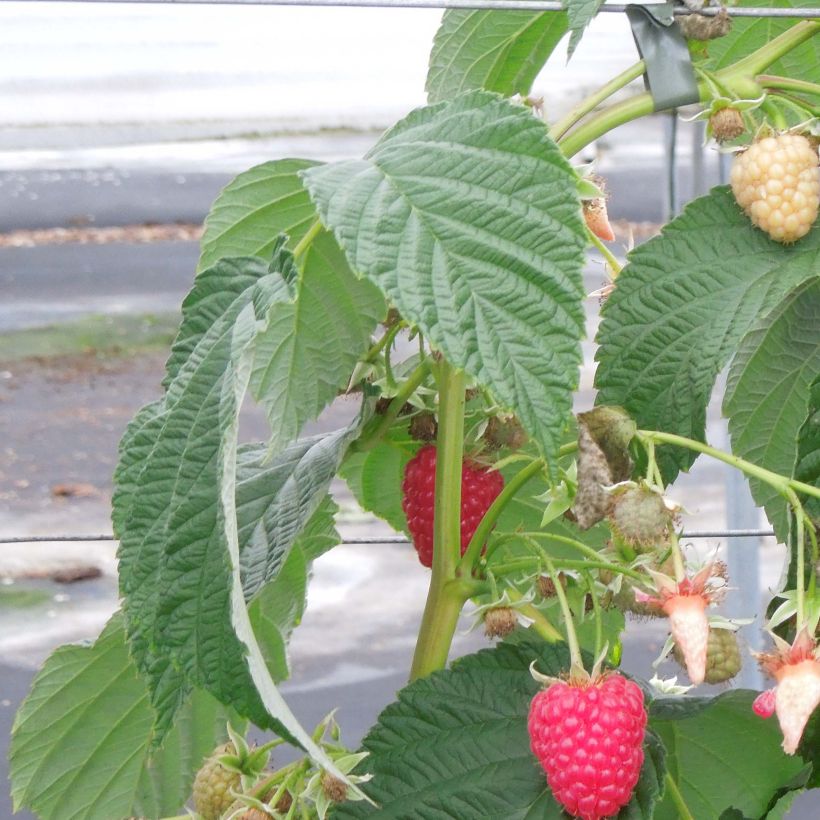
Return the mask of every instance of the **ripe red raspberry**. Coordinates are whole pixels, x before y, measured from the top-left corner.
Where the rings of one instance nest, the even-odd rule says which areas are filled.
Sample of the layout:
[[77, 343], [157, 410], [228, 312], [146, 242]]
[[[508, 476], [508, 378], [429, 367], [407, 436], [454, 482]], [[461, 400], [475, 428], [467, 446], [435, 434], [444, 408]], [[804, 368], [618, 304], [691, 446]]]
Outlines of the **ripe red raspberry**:
[[535, 696], [530, 707], [528, 726], [531, 748], [546, 772], [548, 785], [557, 801], [573, 816], [588, 820], [595, 820], [616, 815], [629, 801], [639, 778], [644, 758], [643, 743], [647, 718], [642, 689], [615, 672], [592, 681], [581, 683], [556, 682]]
[[[407, 464], [402, 485], [402, 507], [406, 516], [409, 530], [420, 561], [426, 567], [432, 567], [436, 460], [436, 448], [433, 444], [421, 448]], [[462, 555], [482, 518], [504, 486], [503, 476], [499, 473], [465, 459], [462, 466], [461, 509], [461, 551]]]

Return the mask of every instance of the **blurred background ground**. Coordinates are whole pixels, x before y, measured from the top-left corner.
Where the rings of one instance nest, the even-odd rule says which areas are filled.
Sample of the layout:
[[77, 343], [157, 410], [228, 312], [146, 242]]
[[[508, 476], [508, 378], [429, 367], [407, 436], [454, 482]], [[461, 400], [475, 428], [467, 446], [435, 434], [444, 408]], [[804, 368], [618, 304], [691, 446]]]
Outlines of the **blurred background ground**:
[[[328, 160], [361, 155], [389, 123], [421, 103], [427, 54], [440, 13], [416, 10], [124, 7], [4, 3], [0, 10], [0, 537], [110, 532], [111, 479], [120, 435], [136, 409], [158, 396], [165, 356], [177, 322], [180, 301], [193, 280], [201, 223], [215, 195], [235, 174], [260, 161], [292, 155]], [[293, 677], [282, 689], [299, 717], [311, 726], [336, 704], [346, 741], [353, 746], [404, 682], [428, 578], [408, 545], [341, 546], [316, 562], [306, 618], [292, 641]], [[115, 546], [108, 542], [0, 544], [0, 819], [12, 816], [5, 780], [5, 749], [13, 715], [41, 661], [61, 642], [94, 638], [117, 605]], [[664, 155], [669, 119], [657, 118], [618, 131], [596, 146], [596, 159], [612, 193], [610, 209], [622, 245], [648, 237], [667, 214]], [[535, 86], [555, 113], [635, 59], [631, 36], [619, 14], [597, 21], [567, 68], [561, 46]], [[689, 510], [688, 529], [725, 529], [727, 495], [739, 496], [722, 466], [702, 460], [671, 492]], [[666, 635], [656, 626], [642, 624], [630, 630], [623, 659], [626, 669], [646, 675]], [[360, 512], [341, 481], [333, 489], [341, 508], [340, 532], [347, 538], [390, 534], [385, 526]], [[681, 126], [679, 199], [690, 198], [699, 171], [691, 150], [700, 137]], [[773, 543], [761, 540], [758, 585], [761, 596], [778, 582], [782, 551]], [[591, 407], [594, 345], [587, 340], [578, 409]], [[305, 432], [333, 429], [352, 409], [339, 401]], [[241, 422], [247, 438], [265, 437], [264, 421], [250, 406]], [[454, 650], [463, 653], [488, 644], [465, 623]], [[725, 430], [716, 402], [709, 412], [709, 440], [725, 444]], [[602, 271], [592, 257], [585, 273], [589, 292], [601, 286]], [[704, 184], [718, 182], [717, 159], [707, 156]], [[588, 301], [589, 340], [597, 328], [597, 299]], [[807, 801], [792, 810], [791, 818], [816, 817]], [[754, 688], [762, 682], [749, 667], [740, 682]], [[715, 538], [697, 542], [701, 550], [727, 547]], [[758, 615], [761, 600], [751, 601], [747, 615]]]

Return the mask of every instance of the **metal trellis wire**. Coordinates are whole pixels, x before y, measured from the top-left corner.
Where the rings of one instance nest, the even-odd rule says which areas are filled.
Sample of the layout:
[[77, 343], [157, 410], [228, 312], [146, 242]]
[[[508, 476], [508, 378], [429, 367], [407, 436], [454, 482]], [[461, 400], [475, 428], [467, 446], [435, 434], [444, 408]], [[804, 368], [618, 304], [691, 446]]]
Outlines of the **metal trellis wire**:
[[[82, 3], [113, 3], [181, 5], [229, 5], [246, 6], [259, 5], [282, 6], [377, 8], [412, 8], [480, 10], [561, 11], [564, 5], [554, 0], [63, 0], [63, 2]], [[725, 7], [729, 17], [767, 17], [820, 19], [820, 8], [781, 8]], [[695, 13], [707, 16], [715, 16], [723, 10], [722, 6], [706, 7], [696, 12], [682, 6], [672, 9], [675, 16], [685, 16]], [[599, 12], [610, 13], [624, 13], [629, 4], [607, 4], [600, 7]], [[24, 0], [24, 2], [51, 2], [51, 0]], [[633, 5], [645, 5], [645, 3], [637, 3]]]
[[[12, 536], [0, 538], [0, 545], [23, 543], [58, 542], [79, 542], [112, 541], [116, 540], [113, 534], [89, 534], [87, 535], [58, 535]], [[770, 530], [756, 529], [721, 531], [695, 531], [682, 533], [680, 537], [686, 539], [721, 538], [766, 537], [774, 536], [774, 532]], [[372, 536], [342, 539], [340, 543], [346, 545], [405, 544], [410, 544], [409, 540], [402, 536]]]

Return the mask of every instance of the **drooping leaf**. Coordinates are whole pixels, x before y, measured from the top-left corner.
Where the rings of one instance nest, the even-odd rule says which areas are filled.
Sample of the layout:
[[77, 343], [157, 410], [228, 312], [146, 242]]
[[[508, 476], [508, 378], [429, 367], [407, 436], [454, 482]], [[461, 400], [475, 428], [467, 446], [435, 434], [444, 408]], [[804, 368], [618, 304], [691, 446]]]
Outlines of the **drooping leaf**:
[[[568, 667], [569, 657], [564, 645], [553, 646], [524, 640], [466, 656], [453, 663], [451, 668], [412, 683], [400, 692], [398, 700], [384, 710], [362, 745], [369, 754], [361, 768], [376, 775], [364, 789], [379, 807], [358, 803], [342, 804], [334, 815], [340, 818], [417, 818], [421, 820], [484, 820], [492, 817], [507, 820], [557, 820], [566, 816], [547, 790], [545, 774], [531, 752], [526, 724], [530, 701], [539, 689], [528, 668], [533, 660], [542, 674], [557, 675]], [[643, 770], [633, 800], [618, 817], [648, 820], [659, 794], [664, 770], [662, 750], [650, 735]]]
[[546, 127], [525, 109], [485, 92], [471, 92], [449, 103], [419, 109], [386, 133], [364, 159], [310, 169], [303, 176], [325, 224], [332, 227], [352, 266], [377, 284], [405, 318], [416, 324], [453, 365], [463, 369], [491, 390], [502, 406], [515, 412], [523, 425], [550, 457], [556, 452], [577, 380], [583, 322], [581, 273], [585, 236], [573, 171], [547, 135]]
[[598, 12], [604, 0], [566, 0], [566, 6], [571, 34], [568, 46], [568, 58], [571, 57], [580, 41], [586, 28]]
[[332, 763], [299, 725], [275, 687], [252, 628], [246, 607], [239, 571], [239, 541], [235, 497], [238, 414], [249, 380], [257, 344], [268, 329], [271, 310], [277, 303], [292, 298], [287, 280], [274, 271], [240, 294], [203, 335], [169, 384], [161, 410], [133, 435], [132, 446], [146, 446], [147, 453], [129, 499], [130, 507], [120, 542], [120, 578], [128, 631], [134, 658], [149, 687], [159, 738], [166, 732], [180, 704], [180, 682], [199, 685], [261, 727], [269, 727], [306, 750], [321, 766], [332, 767]]
[[[808, 415], [811, 385], [820, 373], [820, 278], [815, 277], [800, 284], [776, 307], [757, 321], [742, 340], [729, 372], [723, 410], [728, 417], [733, 453], [757, 465], [782, 475], [791, 476], [797, 459], [798, 435]], [[775, 489], [758, 479], [750, 478], [750, 485], [755, 501], [764, 508], [781, 542], [787, 543], [789, 530], [787, 502]]]
[[267, 582], [275, 578], [296, 539], [325, 500], [328, 487], [338, 468], [347, 446], [357, 430], [356, 425], [296, 442], [268, 462], [265, 447], [257, 445], [241, 448], [238, 458], [238, 477], [236, 493], [241, 551], [240, 559], [244, 592], [247, 601]]
[[[806, 419], [801, 428], [798, 436], [797, 459], [794, 472], [794, 477], [803, 482], [820, 488], [820, 374], [813, 382], [810, 392], [808, 413]], [[820, 501], [813, 498], [803, 498], [804, 507], [813, 520], [820, 526]]]
[[374, 285], [355, 276], [332, 235], [323, 230], [313, 240], [301, 260], [302, 269], [296, 282], [296, 299], [280, 303], [272, 312], [268, 329], [257, 348], [250, 386], [251, 394], [265, 406], [271, 429], [269, 447], [275, 451], [298, 436], [305, 422], [314, 419], [336, 396], [340, 388], [345, 387], [360, 355], [366, 351], [377, 322], [384, 317], [386, 310], [383, 296]]
[[[720, 187], [692, 203], [657, 236], [634, 250], [602, 312], [596, 379], [599, 404], [621, 404], [642, 428], [665, 430], [702, 441], [705, 433], [705, 412], [717, 374], [730, 359], [743, 336], [757, 319], [778, 304], [789, 291], [816, 274], [820, 231], [815, 230], [793, 246], [779, 245], [753, 226], [737, 206], [728, 188]], [[671, 481], [680, 469], [689, 469], [695, 456], [684, 449], [663, 447], [657, 452], [666, 480]]]
[[[702, 58], [703, 66], [711, 70], [728, 67], [770, 42], [777, 36], [800, 22], [798, 18], [778, 18], [762, 16], [758, 18], [734, 18], [730, 33], [723, 37], [709, 41], [707, 50], [697, 50], [696, 57]], [[820, 62], [820, 40], [816, 35], [792, 50], [766, 69], [765, 73], [812, 81], [816, 81], [817, 66]], [[814, 0], [744, 0], [743, 7], [764, 7], [789, 8], [814, 7]]]
[[121, 615], [116, 614], [93, 645], [66, 645], [54, 651], [36, 677], [30, 692], [15, 717], [10, 749], [12, 793], [16, 810], [28, 807], [44, 820], [108, 820], [136, 812], [156, 817], [178, 813], [187, 798], [195, 772], [204, 756], [225, 737], [226, 714], [210, 696], [197, 691], [179, 713], [179, 717], [162, 750], [152, 754], [150, 749], [153, 715], [146, 687], [129, 656]]
[[215, 201], [205, 221], [205, 229], [201, 242], [201, 254], [198, 267], [200, 271], [212, 266], [222, 258], [255, 256], [268, 260], [278, 234], [287, 234], [291, 250], [307, 232], [316, 218], [315, 210], [299, 177], [299, 172], [318, 163], [300, 159], [285, 159], [263, 163], [241, 174], [225, 187]]
[[[754, 714], [751, 704], [758, 693], [735, 689], [713, 699], [697, 698], [678, 698], [653, 701], [650, 711], [650, 725], [663, 741], [667, 754], [667, 768], [693, 817], [721, 817], [724, 811], [733, 809], [741, 812], [743, 817], [762, 817], [778, 791], [789, 784], [805, 765], [801, 758], [784, 755], [780, 747], [782, 739], [776, 720], [763, 720]], [[679, 815], [668, 792], [654, 815], [660, 820], [675, 820]]]
[[[249, 605], [249, 613], [254, 632], [258, 640], [272, 678], [278, 682], [286, 679], [289, 675], [287, 655], [287, 644], [293, 630], [300, 621], [305, 611], [309, 572], [312, 560], [339, 543], [340, 539], [334, 525], [335, 505], [327, 495], [299, 534], [273, 580], [262, 587]], [[275, 531], [270, 537], [276, 539]]]
[[446, 10], [434, 40], [426, 86], [429, 102], [434, 103], [453, 98], [466, 91], [483, 88], [507, 96], [528, 94], [534, 80], [567, 29], [567, 15], [563, 12], [553, 12]]

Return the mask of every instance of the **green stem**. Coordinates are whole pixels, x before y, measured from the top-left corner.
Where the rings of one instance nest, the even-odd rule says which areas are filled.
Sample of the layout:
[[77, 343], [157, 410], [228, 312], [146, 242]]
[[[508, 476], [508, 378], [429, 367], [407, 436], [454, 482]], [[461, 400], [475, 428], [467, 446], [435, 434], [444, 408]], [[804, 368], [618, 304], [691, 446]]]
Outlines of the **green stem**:
[[536, 532], [515, 533], [510, 537], [520, 537], [524, 539], [537, 539], [539, 538], [569, 545], [587, 556], [594, 561], [600, 561], [600, 556], [597, 551], [582, 542], [567, 536], [563, 536], [548, 532]]
[[[759, 89], [759, 85], [751, 79], [765, 70], [776, 61], [804, 42], [820, 32], [820, 21], [811, 21], [805, 20], [793, 26], [751, 54], [718, 73], [719, 77], [737, 92], [737, 85], [744, 80]], [[758, 89], [757, 93], [743, 94], [748, 98], [754, 98], [760, 94]]]
[[[619, 565], [599, 560], [578, 560], [559, 558], [554, 558], [562, 568], [571, 569], [599, 569], [624, 575], [638, 581], [646, 581], [645, 577], [638, 572]], [[529, 558], [524, 557], [494, 564], [491, 569], [496, 575], [501, 576], [521, 570], [531, 569], [541, 565], [543, 560], [535, 557]], [[530, 532], [529, 536], [538, 535]]]
[[[753, 99], [759, 97], [762, 90], [754, 78], [782, 56], [820, 32], [820, 21], [802, 21], [742, 60], [716, 73], [715, 77], [739, 98]], [[605, 108], [559, 140], [559, 146], [566, 157], [572, 157], [591, 142], [616, 127], [654, 112], [654, 101], [649, 93], [645, 92]], [[709, 99], [711, 91], [706, 82], [702, 81], [698, 83], [700, 101]]]
[[318, 234], [321, 232], [323, 226], [318, 216], [302, 238], [293, 249], [293, 253], [294, 259], [298, 259], [304, 254]]
[[526, 617], [532, 621], [532, 627], [540, 637], [549, 643], [556, 643], [564, 641], [564, 637], [537, 607], [531, 604], [524, 604], [520, 603], [524, 597], [515, 589], [509, 586], [507, 593], [511, 601], [516, 604], [516, 608]]
[[[583, 670], [583, 661], [580, 648], [574, 627], [571, 610], [560, 578], [551, 560], [542, 550], [544, 561], [552, 580], [565, 622], [566, 633], [571, 662], [571, 672], [577, 670]], [[539, 546], [534, 543], [535, 548]]]
[[582, 118], [601, 103], [633, 81], [643, 75], [646, 69], [645, 62], [641, 60], [628, 68], [578, 104], [563, 118], [556, 123], [550, 130], [549, 134], [555, 140], [559, 139]]
[[732, 466], [749, 476], [757, 478], [770, 486], [787, 498], [789, 489], [820, 499], [820, 488], [783, 476], [753, 464], [743, 459], [694, 440], [674, 434], [658, 431], [638, 430], [637, 435], [644, 439], [658, 443], [671, 444], [705, 454]]
[[790, 501], [796, 520], [797, 554], [796, 569], [796, 618], [797, 628], [800, 629], [805, 620], [805, 545], [804, 512], [796, 493], [790, 491]]
[[804, 80], [778, 76], [761, 74], [756, 77], [756, 82], [767, 89], [777, 89], [802, 93], [807, 93], [816, 96], [820, 96], [820, 84]]
[[589, 572], [583, 570], [582, 575], [592, 600], [595, 620], [595, 645], [593, 657], [597, 660], [601, 653], [603, 645], [603, 623], [601, 606], [595, 591], [594, 582]]
[[587, 234], [589, 239], [601, 254], [604, 258], [612, 271], [612, 279], [617, 278], [623, 267], [614, 255], [599, 238], [592, 231], [587, 228]]
[[677, 785], [668, 771], [664, 775], [667, 790], [678, 812], [679, 817], [683, 820], [694, 820], [693, 816], [689, 810]]
[[407, 325], [403, 322], [397, 322], [394, 326], [389, 329], [376, 343], [372, 345], [362, 360], [365, 362], [372, 362], [376, 360], [381, 352], [386, 346], [390, 345], [400, 330]]
[[363, 432], [361, 437], [351, 444], [350, 451], [355, 452], [365, 452], [376, 446], [384, 437], [398, 416], [407, 401], [426, 378], [430, 370], [429, 362], [425, 360], [418, 365], [399, 389], [384, 414], [380, 416], [376, 424]]
[[798, 117], [804, 118], [807, 116], [812, 117], [816, 117], [820, 116], [820, 106], [812, 105], [807, 101], [790, 93], [783, 91], [772, 91], [769, 96], [770, 99], [776, 99], [786, 103], [796, 112]]
[[544, 462], [539, 459], [532, 462], [520, 471], [508, 482], [489, 508], [476, 529], [458, 566], [457, 573], [463, 575], [470, 574], [479, 557], [482, 548], [486, 542], [502, 511], [521, 488], [544, 468]]
[[645, 92], [604, 109], [586, 121], [573, 131], [559, 140], [558, 144], [563, 154], [569, 159], [590, 143], [609, 131], [632, 120], [651, 114], [654, 110], [654, 102], [649, 92]]
[[454, 579], [456, 566], [460, 552], [461, 484], [463, 452], [465, 377], [463, 372], [455, 369], [442, 359], [438, 366], [439, 407], [434, 510], [434, 542], [431, 580], [410, 674], [411, 681], [429, 674], [446, 666], [450, 647], [461, 610], [466, 599], [461, 588], [448, 582]]

